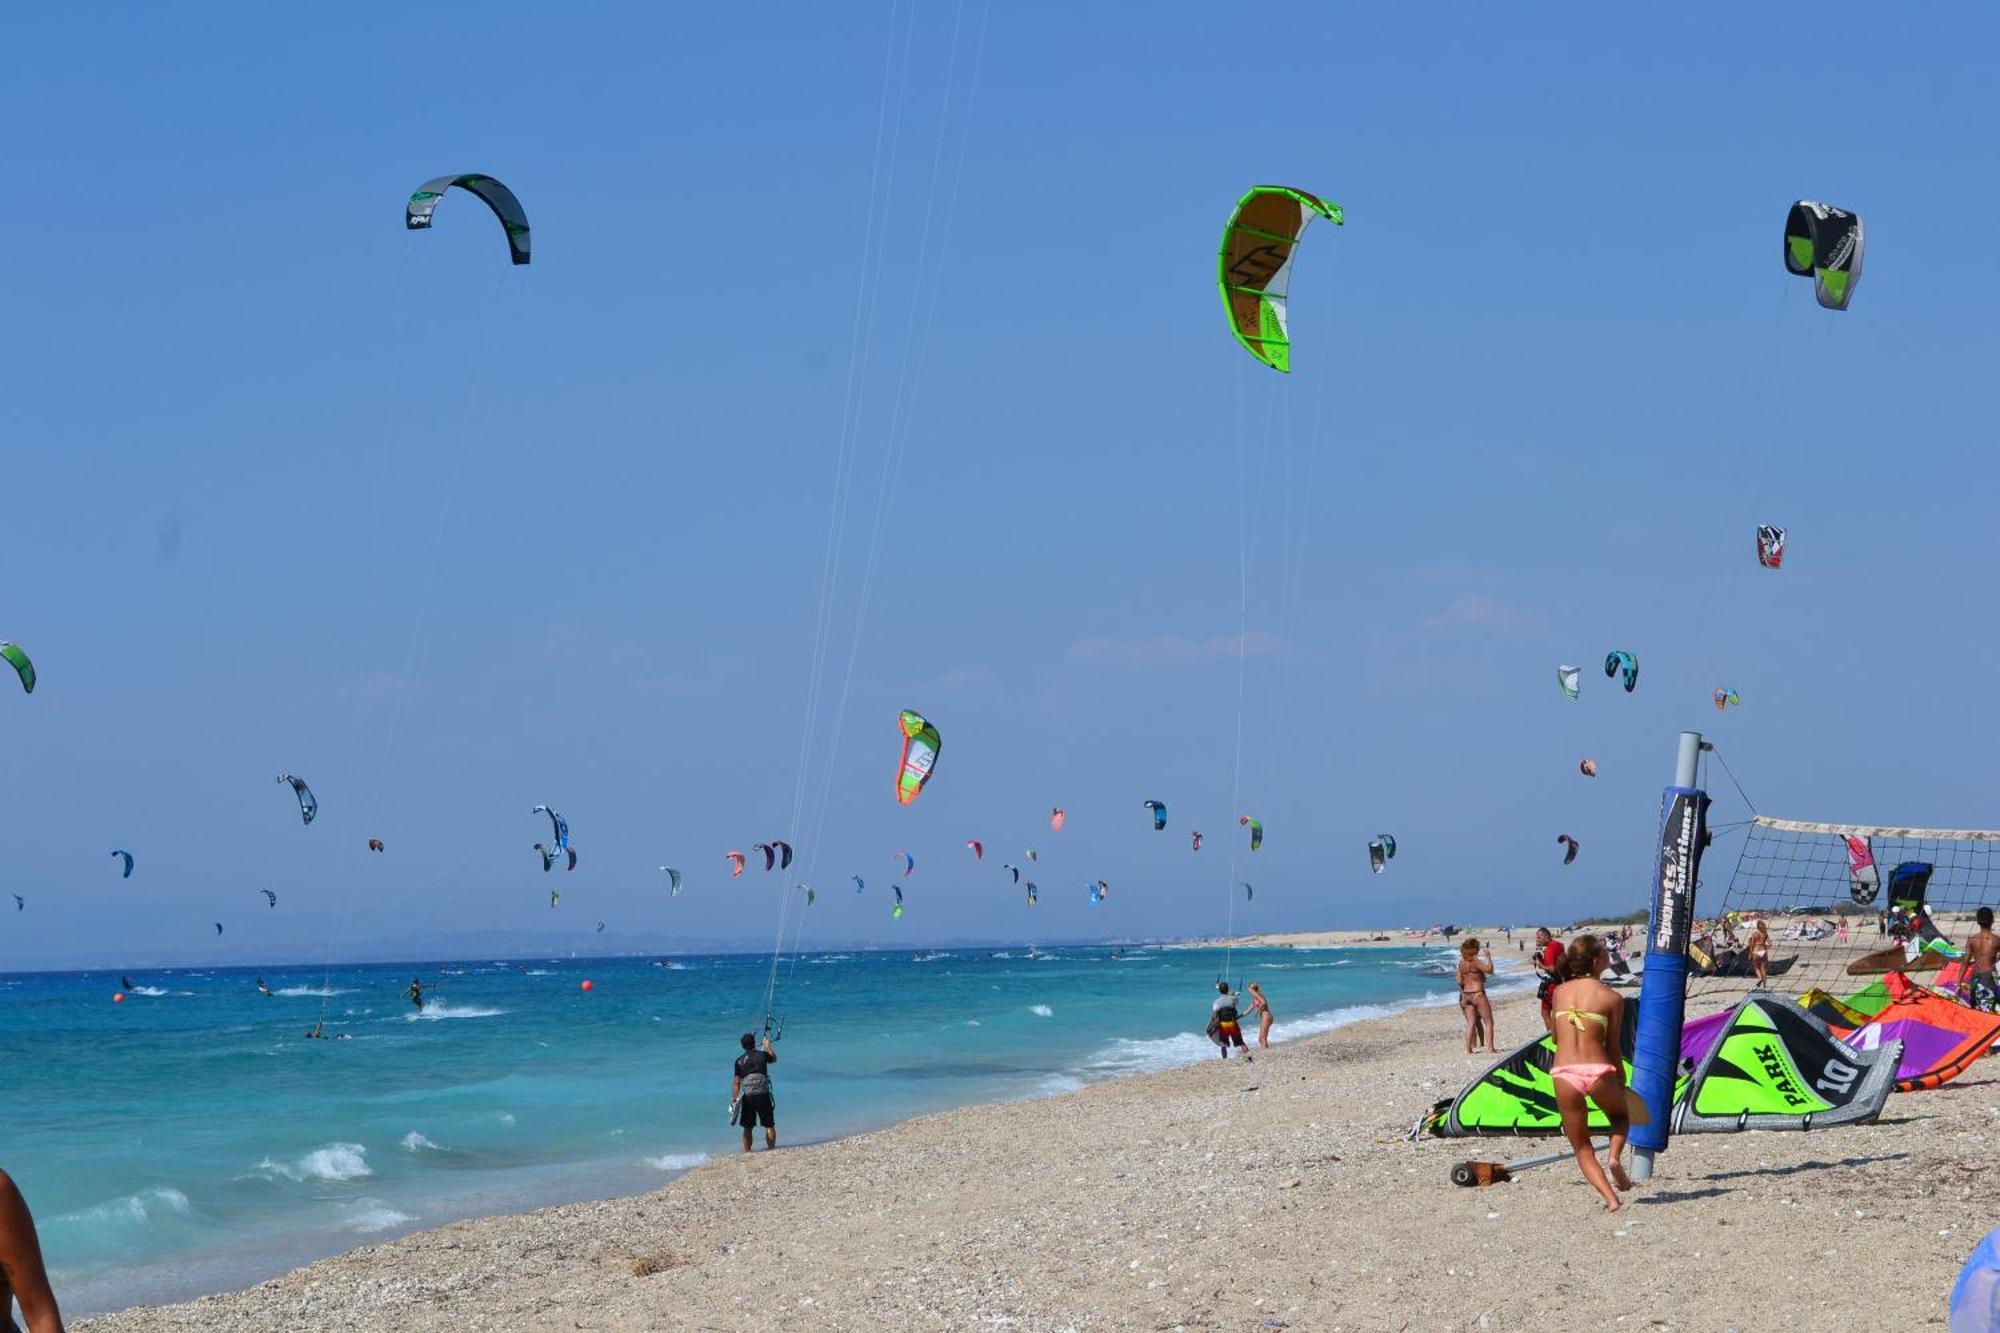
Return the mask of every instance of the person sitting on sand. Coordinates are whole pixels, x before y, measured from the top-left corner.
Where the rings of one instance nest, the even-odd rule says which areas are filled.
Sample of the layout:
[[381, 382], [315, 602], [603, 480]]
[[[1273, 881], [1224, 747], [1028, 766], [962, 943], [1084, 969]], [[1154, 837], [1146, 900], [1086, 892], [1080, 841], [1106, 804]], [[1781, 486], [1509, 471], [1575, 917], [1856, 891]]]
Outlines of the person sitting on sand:
[[11, 1177], [0, 1170], [0, 1329], [14, 1333], [11, 1311], [14, 1301], [18, 1301], [30, 1333], [63, 1333], [64, 1324], [46, 1272], [33, 1219], [28, 1206]]
[[1495, 966], [1489, 950], [1483, 951], [1479, 939], [1469, 937], [1461, 944], [1457, 975], [1460, 1005], [1466, 1019], [1465, 1053], [1473, 1054], [1483, 1037], [1489, 1053], [1498, 1054], [1493, 1014], [1486, 988], [1486, 979], [1494, 974]]
[[1227, 1060], [1231, 1044], [1244, 1051], [1245, 1062], [1252, 1060], [1241, 1032], [1239, 1017], [1239, 997], [1231, 992], [1227, 980], [1218, 980], [1216, 984], [1217, 996], [1211, 1006], [1208, 1034], [1218, 1045], [1223, 1059]]
[[1965, 949], [1970, 965], [1970, 975], [1966, 1001], [1973, 1007], [1991, 1011], [2000, 1005], [2000, 985], [1996, 985], [1996, 961], [2000, 961], [2000, 936], [1993, 931], [1994, 913], [1991, 907], [1981, 905], [1974, 914], [1979, 930], [1967, 938]]
[[1256, 1016], [1259, 1023], [1258, 1045], [1260, 1049], [1269, 1049], [1269, 1034], [1274, 1022], [1274, 1016], [1271, 1011], [1267, 1000], [1258, 982], [1253, 980], [1246, 983], [1246, 988], [1251, 997], [1251, 1012]]
[[[1620, 1028], [1624, 1017], [1624, 999], [1597, 978], [1608, 965], [1608, 955], [1598, 937], [1586, 933], [1573, 939], [1558, 969], [1562, 979], [1552, 992], [1555, 1048], [1551, 1069], [1562, 1128], [1586, 1180], [1597, 1190], [1610, 1212], [1621, 1207], [1616, 1190], [1629, 1190], [1632, 1184], [1620, 1161], [1631, 1121], [1646, 1122], [1645, 1104], [1628, 1096], [1622, 1073]], [[1608, 1172], [1592, 1148], [1588, 1118], [1592, 1101], [1609, 1120]]]
[[744, 1033], [740, 1040], [743, 1053], [735, 1060], [731, 1099], [737, 1110], [737, 1123], [741, 1126], [743, 1152], [753, 1152], [752, 1130], [760, 1121], [764, 1125], [766, 1149], [776, 1149], [775, 1108], [768, 1067], [777, 1059], [770, 1037], [766, 1037], [759, 1051], [754, 1034]]

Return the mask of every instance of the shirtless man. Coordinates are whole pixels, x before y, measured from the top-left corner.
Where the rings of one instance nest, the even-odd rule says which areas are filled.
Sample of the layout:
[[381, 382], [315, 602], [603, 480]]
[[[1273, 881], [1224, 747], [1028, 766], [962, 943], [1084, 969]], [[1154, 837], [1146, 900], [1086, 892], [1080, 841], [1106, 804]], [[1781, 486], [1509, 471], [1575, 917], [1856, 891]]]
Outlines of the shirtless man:
[[1992, 1010], [2000, 1003], [2000, 984], [1996, 984], [1996, 961], [2000, 961], [2000, 936], [1993, 931], [1994, 913], [1990, 907], [1981, 906], [1974, 915], [1979, 929], [1967, 939], [1965, 948], [1971, 965], [1970, 992], [1968, 998], [1973, 1007]]

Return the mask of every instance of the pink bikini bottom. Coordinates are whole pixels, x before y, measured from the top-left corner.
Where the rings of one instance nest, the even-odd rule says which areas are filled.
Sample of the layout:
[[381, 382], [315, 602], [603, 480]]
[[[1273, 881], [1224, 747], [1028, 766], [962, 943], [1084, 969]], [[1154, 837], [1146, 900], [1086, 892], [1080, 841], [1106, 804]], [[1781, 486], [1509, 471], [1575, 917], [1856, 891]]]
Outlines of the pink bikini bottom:
[[1591, 1088], [1608, 1075], [1616, 1072], [1616, 1066], [1606, 1063], [1591, 1062], [1551, 1067], [1551, 1077], [1566, 1083], [1581, 1094], [1588, 1094]]

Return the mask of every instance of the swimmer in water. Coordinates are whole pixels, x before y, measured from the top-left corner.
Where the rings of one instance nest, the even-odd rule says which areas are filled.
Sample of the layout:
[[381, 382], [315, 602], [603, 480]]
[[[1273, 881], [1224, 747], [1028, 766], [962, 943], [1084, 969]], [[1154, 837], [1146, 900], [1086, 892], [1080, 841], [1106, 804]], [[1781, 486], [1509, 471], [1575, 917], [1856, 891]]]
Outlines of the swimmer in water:
[[422, 984], [420, 978], [413, 977], [412, 983], [404, 994], [411, 1000], [418, 1012], [422, 1012], [424, 1005], [422, 990]]

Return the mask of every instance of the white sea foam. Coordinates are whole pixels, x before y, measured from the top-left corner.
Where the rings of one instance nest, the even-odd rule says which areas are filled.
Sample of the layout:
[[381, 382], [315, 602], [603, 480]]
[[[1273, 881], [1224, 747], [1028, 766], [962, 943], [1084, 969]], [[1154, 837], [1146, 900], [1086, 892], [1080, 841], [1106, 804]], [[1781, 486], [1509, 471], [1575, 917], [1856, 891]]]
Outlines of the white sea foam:
[[324, 987], [295, 986], [276, 989], [273, 994], [280, 997], [300, 998], [304, 997], [327, 998], [338, 995], [355, 993], [348, 989]]
[[168, 1187], [151, 1187], [120, 1198], [51, 1219], [56, 1222], [69, 1222], [95, 1225], [112, 1222], [144, 1223], [161, 1216], [185, 1216], [190, 1210], [189, 1200], [181, 1191]]
[[365, 1146], [351, 1143], [333, 1143], [311, 1151], [289, 1165], [266, 1158], [258, 1164], [258, 1169], [268, 1175], [301, 1182], [342, 1182], [369, 1177], [374, 1173], [365, 1161]]
[[423, 1151], [444, 1151], [441, 1146], [418, 1131], [411, 1130], [402, 1138], [401, 1145], [404, 1149], [413, 1153]]
[[356, 1233], [371, 1234], [387, 1230], [417, 1220], [411, 1215], [398, 1211], [379, 1200], [365, 1198], [354, 1201], [353, 1209], [343, 1222], [345, 1228]]
[[474, 1006], [453, 1006], [440, 1001], [430, 1001], [421, 1011], [405, 1014], [404, 1021], [408, 1022], [479, 1018], [499, 1016], [508, 1012], [503, 1009]]
[[695, 1152], [678, 1154], [670, 1153], [644, 1159], [647, 1166], [666, 1171], [685, 1171], [702, 1164], [710, 1160], [708, 1153]]
[[553, 975], [548, 969], [529, 969], [524, 972], [524, 975], [531, 976], [542, 976]]
[[1030, 1006], [1031, 1012], [1040, 1017], [1049, 1018], [1053, 1016], [1053, 1011], [1051, 1007], [1045, 1004], [1037, 1004]]

